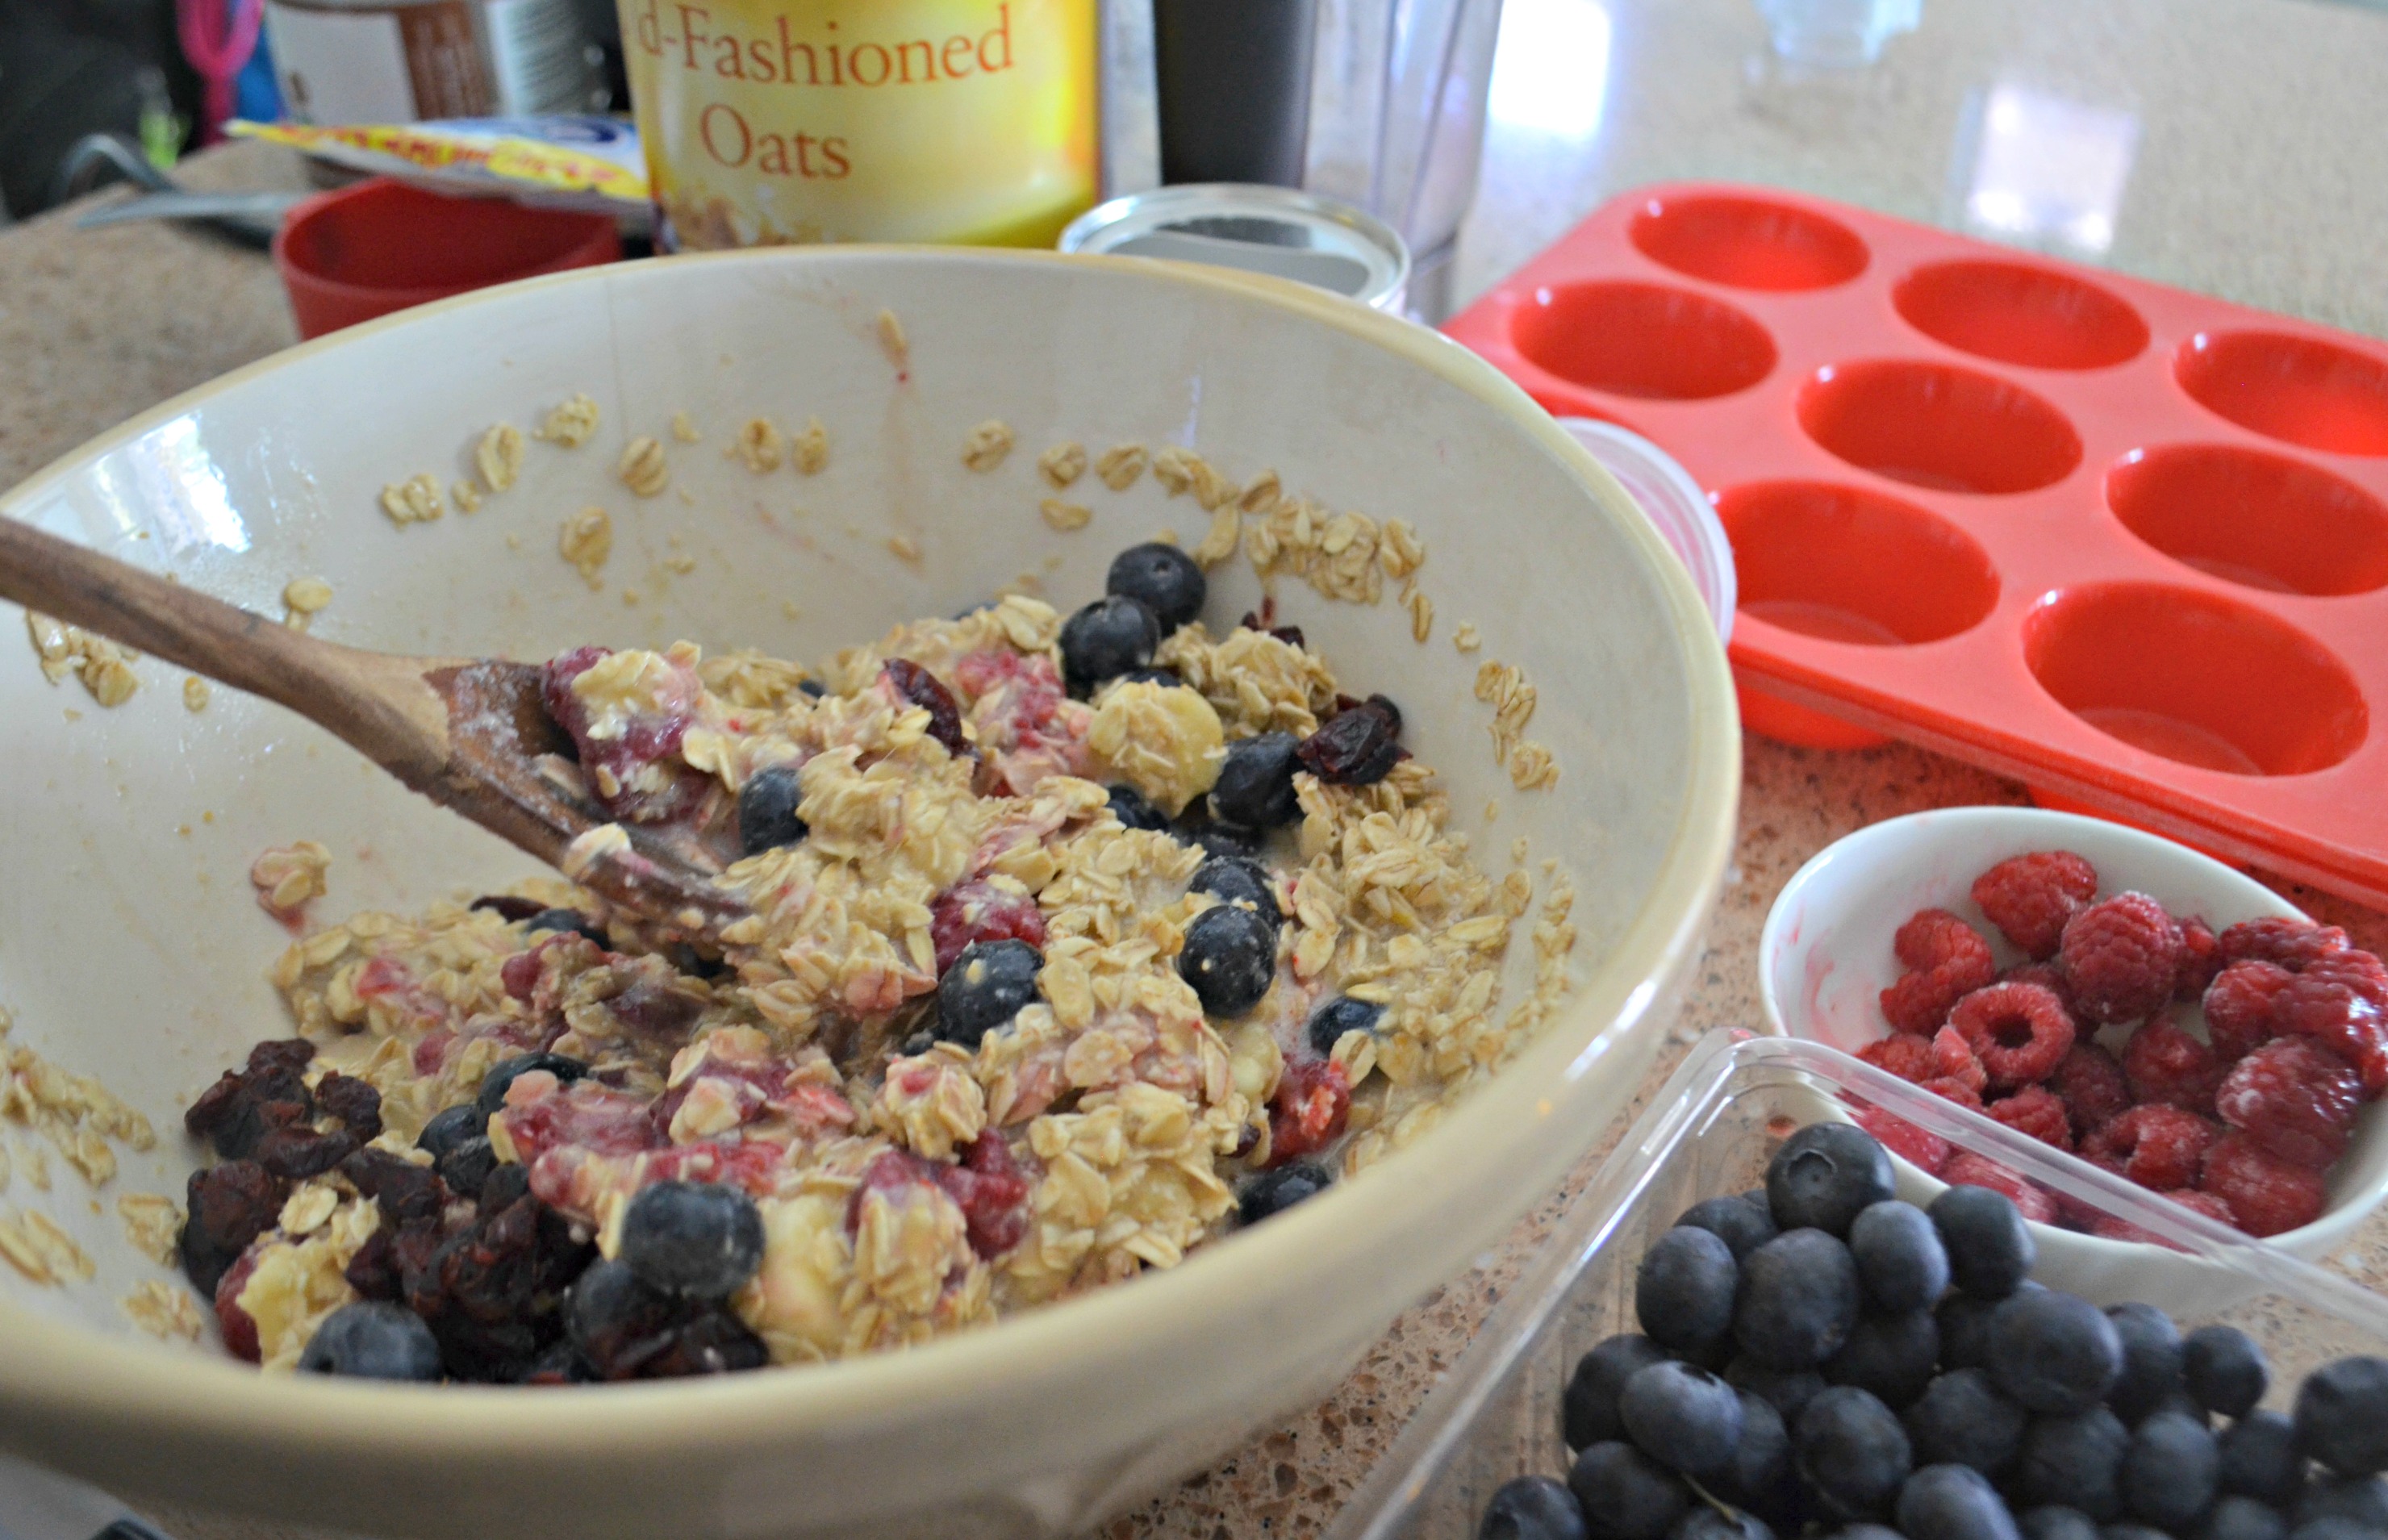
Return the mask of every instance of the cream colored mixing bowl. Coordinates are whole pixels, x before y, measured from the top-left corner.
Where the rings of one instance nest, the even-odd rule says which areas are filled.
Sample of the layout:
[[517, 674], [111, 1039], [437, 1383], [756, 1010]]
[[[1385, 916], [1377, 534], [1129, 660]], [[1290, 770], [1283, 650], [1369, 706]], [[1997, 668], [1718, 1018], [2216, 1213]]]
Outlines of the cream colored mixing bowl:
[[[131, 700], [104, 708], [73, 678], [48, 683], [22, 642], [0, 644], [0, 738], [9, 782], [0, 861], [0, 992], [17, 1044], [104, 1082], [155, 1120], [160, 1139], [96, 1190], [54, 1158], [47, 1192], [29, 1182], [24, 1127], [0, 1217], [46, 1214], [96, 1262], [94, 1279], [40, 1287], [0, 1266], [0, 1444], [133, 1497], [349, 1533], [459, 1537], [1032, 1536], [1068, 1533], [1120, 1508], [1325, 1393], [1396, 1312], [1465, 1267], [1620, 1114], [1659, 1042], [1729, 853], [1740, 757], [1727, 669], [1699, 597], [1656, 535], [1590, 457], [1495, 372], [1437, 336], [1309, 290], [1167, 264], [1042, 255], [849, 248], [758, 251], [612, 266], [489, 291], [343, 333], [226, 377], [102, 438], [13, 491], [4, 511], [278, 617], [286, 583], [315, 576], [333, 590], [316, 633], [388, 651], [543, 657], [572, 644], [698, 643], [816, 659], [913, 616], [956, 611], [1025, 576], [1065, 609], [1098, 594], [1112, 554], [1167, 527], [1190, 545], [1211, 519], [1148, 477], [1116, 494], [1089, 476], [1057, 494], [1035, 465], [1048, 445], [1188, 444], [1239, 481], [1274, 467], [1289, 490], [1417, 528], [1433, 632], [1422, 644], [1391, 589], [1372, 607], [1279, 579], [1277, 601], [1353, 691], [1395, 696], [1412, 749], [1441, 770], [1486, 869], [1556, 859], [1575, 881], [1573, 990], [1551, 1025], [1427, 1136], [1298, 1210], [1136, 1281], [908, 1353], [718, 1380], [559, 1390], [390, 1386], [274, 1375], [135, 1331], [119, 1301], [167, 1271], [129, 1244], [112, 1208], [121, 1192], [179, 1192], [197, 1152], [180, 1134], [180, 1107], [255, 1039], [287, 1031], [264, 972], [289, 937], [254, 902], [247, 868], [264, 846], [320, 839], [335, 858], [318, 918], [484, 892], [530, 873], [524, 857], [423, 801], [292, 715], [222, 690], [191, 711], [179, 673], [145, 658]], [[386, 483], [463, 480], [490, 424], [531, 426], [578, 391], [599, 403], [597, 432], [577, 451], [531, 441], [518, 483], [468, 513], [399, 528], [376, 503]], [[1520, 793], [1495, 761], [1476, 674], [1488, 660], [1518, 666], [1541, 697], [1526, 732], [1556, 756], [1556, 785]], [[727, 451], [754, 416], [827, 429], [827, 468], [756, 474]], [[610, 511], [615, 545], [595, 592], [557, 554], [561, 521], [591, 504]], [[662, 445], [670, 483], [641, 498], [616, 466], [633, 435]], [[1242, 561], [1216, 572], [1208, 617], [1226, 626], [1263, 596]], [[988, 419], [1010, 425], [1018, 445], [995, 471], [965, 468], [964, 439]], [[1525, 998], [1534, 959], [1522, 925], [1504, 986], [1504, 1007]], [[1047, 496], [1089, 507], [1086, 528], [1058, 532], [1039, 515]]]

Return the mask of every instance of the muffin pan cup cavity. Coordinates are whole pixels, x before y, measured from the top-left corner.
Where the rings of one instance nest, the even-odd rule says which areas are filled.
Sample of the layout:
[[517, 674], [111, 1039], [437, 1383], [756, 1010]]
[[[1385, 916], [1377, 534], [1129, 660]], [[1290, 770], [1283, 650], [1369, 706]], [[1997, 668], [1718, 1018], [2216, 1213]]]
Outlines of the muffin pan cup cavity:
[[1613, 421], [1660, 444], [1716, 502], [1739, 568], [1740, 617], [1730, 649], [1751, 730], [1823, 747], [1899, 736], [2026, 782], [2045, 800], [2100, 812], [2378, 906], [2388, 898], [2388, 737], [2369, 723], [2388, 682], [2388, 345], [1772, 188], [1696, 184], [1641, 188], [1607, 205], [1447, 326], [1556, 413]]

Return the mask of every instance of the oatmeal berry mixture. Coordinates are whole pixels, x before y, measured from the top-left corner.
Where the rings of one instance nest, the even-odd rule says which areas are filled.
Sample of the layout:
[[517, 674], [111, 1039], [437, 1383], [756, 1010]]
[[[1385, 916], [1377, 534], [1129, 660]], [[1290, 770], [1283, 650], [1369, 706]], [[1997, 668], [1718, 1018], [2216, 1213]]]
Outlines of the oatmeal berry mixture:
[[[397, 1378], [556, 1382], [697, 1373], [829, 1358], [924, 1340], [1178, 1262], [1193, 1248], [1316, 1193], [1429, 1127], [1449, 1097], [1501, 1063], [1514, 1034], [1497, 1012], [1500, 968], [1532, 887], [1521, 870], [1496, 883], [1472, 863], [1432, 772], [1405, 751], [1395, 701], [1352, 699], [1293, 628], [1206, 630], [1201, 571], [1173, 546], [1123, 553], [1104, 596], [1068, 617], [1026, 596], [901, 627], [814, 671], [753, 652], [571, 650], [545, 665], [545, 703], [578, 751], [569, 773], [621, 823], [672, 824], [721, 846], [745, 913], [704, 953], [557, 879], [411, 916], [367, 912], [300, 936], [273, 970], [299, 1036], [264, 1043], [191, 1105], [186, 1123], [219, 1159], [192, 1178], [180, 1254], [236, 1353], [269, 1366]], [[1556, 884], [1543, 928], [1566, 937]]]

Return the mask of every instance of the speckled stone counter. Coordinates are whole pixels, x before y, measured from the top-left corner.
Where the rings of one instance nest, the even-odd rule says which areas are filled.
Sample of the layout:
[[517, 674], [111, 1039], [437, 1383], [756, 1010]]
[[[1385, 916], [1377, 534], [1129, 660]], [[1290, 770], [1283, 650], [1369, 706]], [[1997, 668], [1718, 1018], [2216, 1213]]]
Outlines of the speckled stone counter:
[[[2293, 0], [1926, 0], [1921, 31], [1891, 41], [1879, 66], [1858, 72], [1804, 76], [1772, 63], [1751, 0], [1509, 0], [1480, 196], [1454, 267], [1457, 299], [1476, 294], [1611, 195], [1657, 179], [1715, 177], [1794, 187], [2386, 337], [2388, 290], [2378, 257], [2388, 248], [2387, 13]], [[94, 432], [294, 339], [278, 286], [263, 256], [162, 226], [78, 232], [56, 216], [0, 234], [0, 486], [13, 481]], [[1227, 1540], [1318, 1534], [1480, 1322], [1597, 1154], [1478, 1266], [1404, 1315], [1331, 1398], [1101, 1532], [1111, 1539]], [[1701, 1030], [1759, 1023], [1754, 952], [1765, 910], [1797, 867], [1832, 840], [1875, 821], [1939, 805], [2023, 801], [2019, 786], [1906, 746], [1832, 754], [1752, 741], [1747, 747], [1740, 846], [1663, 1074]], [[281, 153], [248, 146], [201, 159], [190, 180], [209, 186], [296, 185], [298, 168]], [[2284, 884], [2285, 895], [2377, 949], [2388, 948], [2388, 917]], [[2388, 1283], [2388, 1215], [2330, 1260], [2368, 1284]], [[158, 1516], [191, 1536], [260, 1533]]]

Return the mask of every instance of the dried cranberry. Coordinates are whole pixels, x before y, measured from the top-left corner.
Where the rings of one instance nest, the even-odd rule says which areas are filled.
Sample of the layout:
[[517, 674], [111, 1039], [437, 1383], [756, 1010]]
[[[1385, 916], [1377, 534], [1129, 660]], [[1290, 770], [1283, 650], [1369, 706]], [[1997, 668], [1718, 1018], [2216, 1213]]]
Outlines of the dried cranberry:
[[369, 1082], [336, 1072], [327, 1073], [314, 1088], [314, 1101], [319, 1111], [338, 1120], [360, 1142], [375, 1139], [382, 1130], [380, 1092]]
[[1403, 723], [1400, 712], [1388, 698], [1378, 694], [1336, 716], [1295, 748], [1296, 757], [1320, 780], [1332, 784], [1363, 785], [1379, 782], [1406, 754], [1396, 742]]
[[509, 923], [518, 923], [540, 913], [547, 907], [537, 900], [511, 896], [494, 895], [476, 898], [469, 907], [472, 911], [491, 910]]
[[952, 694], [925, 667], [907, 659], [896, 658], [884, 662], [882, 674], [902, 698], [930, 712], [929, 735], [958, 757], [968, 752], [959, 710]]
[[184, 1114], [184, 1128], [193, 1138], [211, 1142], [216, 1132], [226, 1125], [235, 1114], [246, 1084], [245, 1076], [237, 1071], [226, 1071], [195, 1100]]
[[312, 1062], [315, 1050], [312, 1042], [303, 1038], [261, 1041], [253, 1046], [248, 1057], [246, 1068], [254, 1076], [274, 1069], [285, 1069], [296, 1074], [304, 1072]]
[[402, 1227], [410, 1221], [437, 1219], [448, 1198], [446, 1188], [433, 1170], [411, 1163], [387, 1152], [368, 1147], [357, 1151], [340, 1163], [339, 1170], [362, 1194], [375, 1200], [389, 1221]]
[[288, 1184], [252, 1161], [231, 1161], [191, 1175], [186, 1189], [186, 1220], [180, 1243], [184, 1270], [199, 1292], [211, 1296], [226, 1272], [258, 1236], [273, 1226], [288, 1192]]
[[275, 1176], [296, 1179], [311, 1178], [332, 1169], [358, 1149], [359, 1140], [346, 1130], [324, 1132], [304, 1124], [270, 1129], [260, 1139], [253, 1152], [256, 1161]]
[[402, 1288], [402, 1271], [395, 1254], [395, 1232], [386, 1226], [371, 1234], [351, 1256], [342, 1271], [346, 1281], [364, 1299], [384, 1302], [397, 1302]]
[[255, 1256], [243, 1254], [217, 1282], [210, 1294], [225, 1349], [234, 1356], [254, 1364], [260, 1361], [261, 1354], [256, 1320], [237, 1304], [257, 1266]]
[[442, 1242], [428, 1266], [408, 1272], [405, 1303], [431, 1326], [451, 1373], [459, 1379], [502, 1380], [517, 1378], [529, 1361], [560, 1330], [554, 1298], [541, 1299], [540, 1204], [527, 1196], [501, 1212], [470, 1224]]

